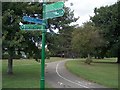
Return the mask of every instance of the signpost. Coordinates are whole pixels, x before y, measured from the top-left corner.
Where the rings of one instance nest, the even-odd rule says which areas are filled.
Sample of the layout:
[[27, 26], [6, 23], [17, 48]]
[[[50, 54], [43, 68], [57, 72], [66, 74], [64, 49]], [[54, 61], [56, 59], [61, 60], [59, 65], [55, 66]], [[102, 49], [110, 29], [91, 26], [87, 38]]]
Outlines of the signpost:
[[43, 20], [42, 19], [34, 18], [27, 16], [23, 16], [23, 20], [25, 21], [34, 23], [39, 24], [43, 24]]
[[[45, 74], [44, 76], [45, 72], [45, 36], [46, 30], [45, 29], [45, 25], [43, 25], [42, 38], [42, 52], [41, 65], [41, 73], [40, 86], [42, 90], [45, 90]], [[45, 13], [44, 12], [46, 12], [45, 5], [46, 7], [46, 2], [43, 0], [43, 19], [43, 23], [47, 24], [47, 19], [45, 19]]]
[[[64, 8], [64, 3], [62, 2], [58, 2], [51, 4], [46, 5], [46, 4], [45, 0], [43, 0], [43, 19], [33, 18], [28, 16], [24, 16], [23, 19], [23, 20], [31, 23], [36, 23], [34, 24], [25, 24], [20, 26], [20, 29], [23, 30], [42, 30], [42, 51], [41, 66], [41, 76], [40, 83], [41, 89], [39, 90], [44, 90], [45, 88], [45, 77], [44, 72], [45, 74], [44, 70], [45, 72], [45, 39], [46, 29], [47, 23], [47, 19], [56, 18], [54, 17], [59, 17], [63, 16], [65, 11], [64, 12], [63, 6]], [[41, 24], [42, 25], [37, 25], [37, 24]]]

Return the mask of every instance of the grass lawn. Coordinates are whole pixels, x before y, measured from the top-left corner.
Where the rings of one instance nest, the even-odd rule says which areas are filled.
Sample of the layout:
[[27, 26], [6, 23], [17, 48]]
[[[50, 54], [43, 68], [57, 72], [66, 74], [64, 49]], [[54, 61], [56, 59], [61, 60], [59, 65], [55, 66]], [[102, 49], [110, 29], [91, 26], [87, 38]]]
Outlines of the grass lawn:
[[[7, 70], [7, 60], [3, 60], [2, 63], [2, 87], [5, 88], [39, 88], [40, 84], [39, 86], [40, 82], [40, 63], [39, 63], [34, 60], [26, 60], [22, 59], [24, 60], [20, 59], [22, 60], [14, 60], [13, 65], [13, 70], [14, 74], [10, 76], [9, 75], [8, 76], [6, 72]], [[60, 58], [53, 58], [46, 60], [46, 62], [51, 62], [61, 60]], [[46, 87], [48, 88], [51, 87], [51, 86], [46, 83]]]
[[95, 59], [92, 61], [94, 62], [90, 64], [92, 65], [88, 65], [84, 63], [85, 59], [81, 59], [72, 61], [68, 61], [66, 64], [67, 69], [74, 74], [76, 74], [78, 76], [88, 80], [91, 81], [95, 82], [108, 87], [113, 88], [118, 88], [118, 64], [114, 63], [116, 62], [116, 59], [115, 58], [112, 58], [108, 59], [102, 59], [104, 60], [97, 59], [99, 60]]

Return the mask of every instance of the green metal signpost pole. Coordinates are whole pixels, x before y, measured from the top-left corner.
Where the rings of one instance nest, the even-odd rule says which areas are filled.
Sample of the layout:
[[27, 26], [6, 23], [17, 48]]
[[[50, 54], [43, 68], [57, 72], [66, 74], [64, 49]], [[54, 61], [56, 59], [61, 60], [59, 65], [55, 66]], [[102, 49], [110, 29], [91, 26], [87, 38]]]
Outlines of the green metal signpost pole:
[[44, 26], [43, 24], [42, 37], [42, 53], [41, 66], [41, 76], [40, 85], [41, 89], [39, 90], [45, 90], [45, 74], [44, 76], [45, 72], [45, 39], [46, 27], [45, 28], [47, 21], [45, 18], [45, 14], [44, 11], [45, 13], [45, 8], [46, 4], [45, 0], [43, 0], [43, 22]]

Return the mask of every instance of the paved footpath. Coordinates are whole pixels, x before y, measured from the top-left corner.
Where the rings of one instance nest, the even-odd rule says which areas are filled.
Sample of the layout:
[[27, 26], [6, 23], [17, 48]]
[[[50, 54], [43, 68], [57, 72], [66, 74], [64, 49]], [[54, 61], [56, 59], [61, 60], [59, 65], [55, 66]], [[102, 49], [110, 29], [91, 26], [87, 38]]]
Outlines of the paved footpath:
[[93, 83], [89, 81], [88, 81], [76, 76], [77, 75], [74, 75], [68, 71], [65, 67], [65, 65], [64, 65], [66, 61], [70, 60], [71, 59], [67, 59], [65, 60], [56, 62], [48, 63], [47, 62], [47, 66], [45, 72], [46, 72], [45, 74], [45, 78], [46, 82], [48, 82], [52, 87], [57, 88], [85, 88], [91, 90], [97, 90], [94, 88], [104, 88], [104, 90], [107, 89], [107, 88], [101, 85], [95, 84], [97, 83]]

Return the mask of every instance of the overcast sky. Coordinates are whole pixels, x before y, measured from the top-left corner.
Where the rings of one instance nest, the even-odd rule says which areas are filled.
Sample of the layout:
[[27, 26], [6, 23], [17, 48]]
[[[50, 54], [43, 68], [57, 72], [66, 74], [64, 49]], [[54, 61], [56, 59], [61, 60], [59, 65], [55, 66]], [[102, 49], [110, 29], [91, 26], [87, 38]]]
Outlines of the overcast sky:
[[[82, 25], [82, 23], [87, 21], [91, 18], [88, 16], [93, 16], [94, 15], [93, 11], [94, 13], [94, 8], [97, 7], [106, 6], [107, 5], [111, 5], [117, 2], [117, 0], [68, 0], [65, 4], [65, 6], [67, 6], [71, 8], [73, 11], [74, 9], [74, 13], [75, 17], [78, 17], [79, 15], [80, 18], [76, 23], [80, 25]], [[73, 6], [70, 6], [70, 3], [73, 3]]]

